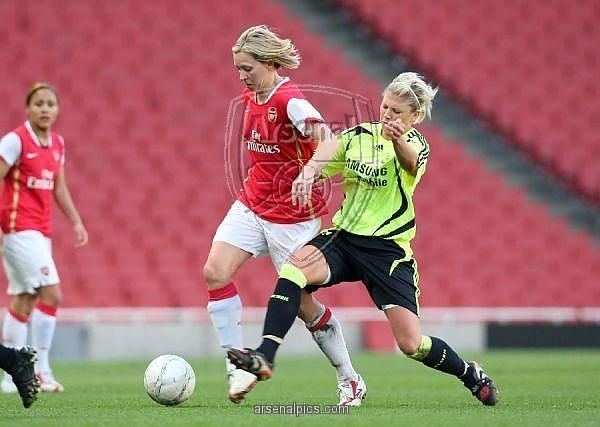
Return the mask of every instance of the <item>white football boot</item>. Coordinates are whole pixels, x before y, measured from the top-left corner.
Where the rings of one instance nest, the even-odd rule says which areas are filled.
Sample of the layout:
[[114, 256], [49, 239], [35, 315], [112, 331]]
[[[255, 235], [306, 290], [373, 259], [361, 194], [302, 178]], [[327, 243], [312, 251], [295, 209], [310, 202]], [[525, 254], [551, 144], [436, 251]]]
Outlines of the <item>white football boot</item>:
[[228, 396], [230, 401], [237, 404], [243, 400], [246, 394], [252, 390], [258, 381], [258, 379], [256, 375], [241, 369], [235, 369], [229, 377], [229, 387]]
[[356, 381], [350, 380], [339, 382], [337, 392], [340, 398], [338, 406], [352, 406], [356, 407], [361, 405], [362, 401], [366, 398], [367, 392], [366, 384], [359, 374]]
[[43, 392], [53, 392], [58, 393], [64, 391], [64, 386], [55, 380], [51, 373], [44, 374], [38, 371], [37, 375], [40, 385], [40, 390]]
[[237, 369], [235, 365], [230, 362], [227, 356], [225, 356], [226, 377], [227, 379], [228, 385], [230, 384], [230, 380], [233, 373], [235, 369]]

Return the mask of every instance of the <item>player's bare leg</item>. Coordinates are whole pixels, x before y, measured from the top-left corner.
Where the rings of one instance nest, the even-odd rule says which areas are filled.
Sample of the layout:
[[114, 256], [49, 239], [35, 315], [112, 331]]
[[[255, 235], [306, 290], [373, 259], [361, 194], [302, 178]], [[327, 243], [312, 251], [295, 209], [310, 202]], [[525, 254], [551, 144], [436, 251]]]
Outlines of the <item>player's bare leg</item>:
[[62, 301], [61, 287], [57, 284], [55, 285], [45, 286], [38, 288], [38, 294], [39, 298], [31, 316], [32, 338], [32, 343], [38, 354], [38, 360], [36, 366], [36, 372], [40, 381], [41, 391], [48, 392], [60, 392], [64, 391], [63, 385], [57, 381], [53, 376], [49, 361], [49, 355], [56, 326], [56, 317], [58, 309]]
[[[22, 294], [11, 296], [11, 302], [4, 319], [2, 331], [4, 345], [8, 347], [17, 348], [21, 348], [25, 346], [27, 341], [27, 334], [29, 318], [35, 304], [36, 296], [28, 294]], [[17, 388], [14, 384], [10, 375], [5, 373], [0, 386], [1, 391], [5, 393], [17, 393]]]
[[477, 362], [464, 362], [449, 345], [440, 338], [421, 335], [420, 320], [414, 313], [403, 307], [395, 306], [384, 310], [400, 350], [407, 356], [420, 362], [429, 367], [455, 376], [460, 379], [473, 395], [485, 405], [495, 405], [497, 401], [498, 390], [494, 382], [490, 379]]
[[[225, 349], [243, 347], [241, 320], [243, 306], [232, 279], [235, 273], [253, 254], [227, 243], [216, 241], [212, 245], [206, 262], [203, 271], [208, 290], [209, 300], [207, 308], [221, 347]], [[228, 379], [235, 368], [226, 357], [226, 370]]]

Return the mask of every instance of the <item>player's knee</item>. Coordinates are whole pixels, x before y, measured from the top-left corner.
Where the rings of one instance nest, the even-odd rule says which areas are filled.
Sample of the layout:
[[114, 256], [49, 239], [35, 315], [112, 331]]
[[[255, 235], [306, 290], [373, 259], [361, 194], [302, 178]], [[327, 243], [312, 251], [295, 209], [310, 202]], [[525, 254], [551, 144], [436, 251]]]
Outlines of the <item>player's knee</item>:
[[427, 357], [431, 349], [432, 345], [432, 341], [431, 337], [424, 335], [423, 334], [420, 338], [418, 347], [411, 353], [404, 352], [410, 358], [419, 361], [423, 361], [425, 357]]
[[301, 269], [294, 265], [290, 263], [285, 263], [281, 268], [278, 276], [282, 279], [286, 279], [298, 285], [301, 289], [305, 288], [307, 284], [307, 280], [305, 274]]
[[59, 294], [53, 295], [49, 298], [44, 301], [47, 305], [54, 307], [56, 307], [56, 308], [60, 306], [62, 302], [62, 296], [59, 292]]
[[20, 315], [25, 317], [29, 317], [31, 314], [33, 310], [34, 306], [33, 302], [32, 304], [23, 304], [15, 305], [11, 306], [11, 310]]
[[396, 339], [398, 346], [403, 353], [409, 357], [418, 353], [421, 342], [421, 335], [417, 336], [409, 336], [398, 338]]
[[230, 272], [223, 266], [213, 262], [208, 262], [204, 265], [203, 274], [209, 290], [217, 289], [231, 282], [232, 276]]
[[308, 285], [320, 284], [325, 279], [320, 277], [327, 273], [323, 273], [319, 268], [321, 266], [313, 261], [305, 259], [291, 258], [285, 265], [293, 267], [299, 271], [303, 277], [303, 281], [305, 280]]
[[32, 312], [35, 305], [35, 296], [31, 295], [21, 295], [13, 297], [12, 301], [10, 305], [11, 310], [12, 310], [18, 314], [26, 317], [30, 316]]
[[56, 286], [51, 286], [44, 288], [44, 292], [39, 294], [39, 298], [42, 303], [49, 306], [54, 307], [59, 307], [62, 302], [62, 294], [58, 285], [54, 285]]

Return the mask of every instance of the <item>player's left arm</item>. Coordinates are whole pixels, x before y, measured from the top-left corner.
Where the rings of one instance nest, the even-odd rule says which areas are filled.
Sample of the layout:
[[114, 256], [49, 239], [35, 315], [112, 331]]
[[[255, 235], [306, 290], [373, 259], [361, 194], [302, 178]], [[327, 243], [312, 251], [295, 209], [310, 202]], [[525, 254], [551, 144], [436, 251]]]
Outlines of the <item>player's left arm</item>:
[[317, 121], [312, 121], [306, 124], [305, 136], [309, 137], [317, 143], [316, 149], [313, 155], [304, 166], [301, 172], [292, 185], [292, 203], [299, 202], [300, 206], [304, 206], [308, 204], [311, 195], [312, 187], [316, 178], [320, 173], [334, 157], [340, 144], [337, 138], [325, 123]]
[[305, 206], [309, 203], [313, 184], [323, 168], [331, 161], [339, 146], [339, 142], [329, 127], [325, 124], [322, 116], [308, 100], [301, 97], [288, 99], [286, 106], [286, 111], [288, 118], [296, 130], [300, 132], [303, 136], [317, 143], [316, 149], [312, 156], [303, 167], [299, 175], [292, 184], [291, 193], [292, 204], [300, 203], [300, 206]]
[[73, 226], [76, 238], [76, 247], [84, 246], [88, 241], [88, 233], [76, 208], [69, 191], [67, 184], [64, 166], [61, 166], [56, 176], [54, 190], [53, 192], [55, 201], [61, 210], [69, 220]]
[[312, 122], [307, 125], [307, 135], [317, 143], [317, 147], [313, 155], [305, 165], [311, 167], [315, 170], [317, 176], [328, 164], [329, 164], [334, 157], [340, 145], [340, 142], [327, 125], [321, 122]]

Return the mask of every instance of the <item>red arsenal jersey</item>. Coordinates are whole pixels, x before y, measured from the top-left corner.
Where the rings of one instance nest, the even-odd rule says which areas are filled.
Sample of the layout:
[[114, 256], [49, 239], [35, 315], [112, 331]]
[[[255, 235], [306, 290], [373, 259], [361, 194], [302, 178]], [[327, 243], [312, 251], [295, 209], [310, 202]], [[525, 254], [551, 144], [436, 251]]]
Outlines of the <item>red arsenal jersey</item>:
[[51, 209], [55, 179], [58, 172], [63, 163], [64, 141], [62, 137], [52, 131], [47, 147], [37, 143], [35, 135], [25, 123], [2, 140], [2, 145], [11, 137], [20, 142], [20, 154], [17, 159], [3, 159], [11, 166], [4, 180], [4, 185], [0, 208], [0, 223], [3, 233], [9, 233], [26, 230], [37, 230], [49, 238], [51, 234]]
[[247, 89], [243, 93], [245, 108], [243, 127], [243, 148], [248, 151], [250, 159], [250, 167], [240, 195], [239, 200], [261, 218], [274, 223], [296, 223], [322, 216], [327, 212], [322, 192], [314, 187], [309, 205], [304, 207], [291, 205], [291, 184], [298, 176], [303, 166], [314, 154], [316, 143], [311, 139], [304, 136], [307, 124], [312, 121], [324, 122], [322, 116], [306, 99], [295, 84], [286, 78], [274, 88], [266, 103], [258, 104], [254, 92]]

